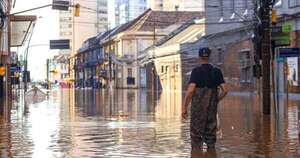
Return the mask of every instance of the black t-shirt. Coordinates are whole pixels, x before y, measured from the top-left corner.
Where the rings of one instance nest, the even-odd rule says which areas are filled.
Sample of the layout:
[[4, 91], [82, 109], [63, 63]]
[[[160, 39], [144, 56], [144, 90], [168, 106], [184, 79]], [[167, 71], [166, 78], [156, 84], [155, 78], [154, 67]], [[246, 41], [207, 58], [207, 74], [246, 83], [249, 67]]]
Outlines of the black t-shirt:
[[223, 75], [220, 69], [216, 68], [209, 64], [204, 64], [200, 66], [193, 69], [191, 75], [189, 83], [195, 83], [197, 88], [201, 88], [206, 87], [211, 88], [215, 88], [219, 86], [224, 83], [225, 83], [223, 76]]

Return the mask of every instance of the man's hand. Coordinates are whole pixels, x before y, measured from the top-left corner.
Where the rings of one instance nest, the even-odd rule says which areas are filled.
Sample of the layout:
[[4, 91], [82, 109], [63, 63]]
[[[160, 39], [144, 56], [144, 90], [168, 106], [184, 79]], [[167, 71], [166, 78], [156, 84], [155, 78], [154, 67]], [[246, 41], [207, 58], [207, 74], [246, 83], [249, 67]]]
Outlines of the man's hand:
[[182, 117], [183, 119], [187, 119], [188, 115], [187, 108], [183, 108], [182, 111]]
[[224, 100], [224, 98], [228, 93], [228, 89], [226, 84], [224, 83], [222, 84], [221, 84], [219, 88], [220, 88], [221, 91], [218, 95], [218, 102], [220, 102], [223, 98]]
[[187, 108], [190, 103], [194, 92], [196, 88], [196, 84], [194, 83], [190, 83], [188, 86], [188, 87], [185, 97], [182, 107], [182, 117], [183, 119], [187, 119], [188, 114], [187, 109]]

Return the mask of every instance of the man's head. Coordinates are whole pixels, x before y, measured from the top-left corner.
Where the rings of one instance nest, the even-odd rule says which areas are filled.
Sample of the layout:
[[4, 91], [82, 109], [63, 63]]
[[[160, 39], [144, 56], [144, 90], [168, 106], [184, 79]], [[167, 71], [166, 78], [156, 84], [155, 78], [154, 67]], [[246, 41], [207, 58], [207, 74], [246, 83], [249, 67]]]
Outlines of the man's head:
[[204, 48], [200, 48], [198, 53], [199, 57], [199, 61], [202, 63], [208, 63], [209, 62], [209, 58], [211, 53], [211, 50], [207, 47], [202, 47]]

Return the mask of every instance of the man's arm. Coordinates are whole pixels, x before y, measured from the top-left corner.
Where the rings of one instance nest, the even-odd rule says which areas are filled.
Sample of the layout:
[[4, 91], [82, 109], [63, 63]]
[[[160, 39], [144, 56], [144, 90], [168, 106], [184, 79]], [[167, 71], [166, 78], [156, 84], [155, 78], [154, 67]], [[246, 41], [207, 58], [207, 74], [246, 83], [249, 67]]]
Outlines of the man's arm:
[[188, 86], [188, 87], [184, 100], [182, 107], [182, 118], [185, 119], [187, 118], [187, 110], [188, 106], [190, 103], [194, 92], [196, 87], [196, 84], [194, 83], [190, 83]]
[[228, 88], [226, 83], [224, 83], [219, 86], [221, 90], [221, 91], [218, 96], [218, 101], [221, 101], [223, 98], [224, 100], [224, 98], [228, 93]]

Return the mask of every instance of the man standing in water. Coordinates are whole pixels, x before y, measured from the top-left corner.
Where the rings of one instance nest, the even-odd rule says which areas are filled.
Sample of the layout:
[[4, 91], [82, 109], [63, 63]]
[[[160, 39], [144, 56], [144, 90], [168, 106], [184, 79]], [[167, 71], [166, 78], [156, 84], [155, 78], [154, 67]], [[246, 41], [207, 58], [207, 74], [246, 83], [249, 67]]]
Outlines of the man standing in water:
[[191, 107], [191, 112], [190, 131], [191, 139], [192, 151], [202, 149], [204, 141], [209, 149], [214, 149], [216, 141], [217, 121], [217, 106], [218, 102], [222, 100], [227, 94], [228, 90], [223, 77], [221, 70], [212, 66], [209, 62], [209, 58], [212, 51], [206, 47], [199, 49], [199, 60], [200, 66], [193, 69], [191, 75], [188, 87], [184, 101], [182, 109], [182, 116], [185, 120], [187, 117], [187, 111], [189, 103], [192, 102]]

